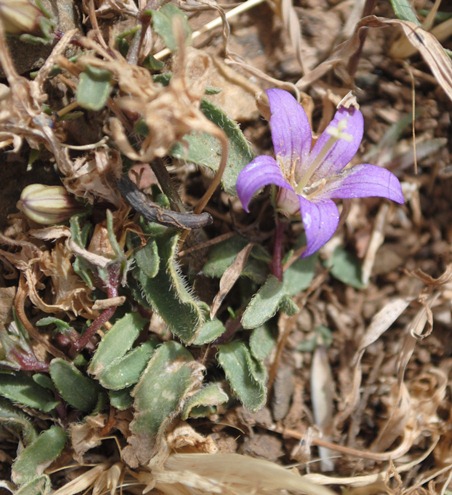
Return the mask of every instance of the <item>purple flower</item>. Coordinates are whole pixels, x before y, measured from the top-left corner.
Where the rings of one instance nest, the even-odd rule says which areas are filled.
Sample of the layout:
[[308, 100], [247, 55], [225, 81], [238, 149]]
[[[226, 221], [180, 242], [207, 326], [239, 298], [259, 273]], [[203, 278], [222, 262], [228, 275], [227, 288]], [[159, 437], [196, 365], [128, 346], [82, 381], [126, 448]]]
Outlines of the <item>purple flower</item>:
[[331, 122], [312, 147], [312, 132], [306, 114], [301, 106], [290, 93], [279, 89], [271, 89], [267, 92], [271, 113], [270, 122], [273, 145], [276, 157], [262, 155], [257, 157], [242, 170], [238, 177], [236, 186], [238, 195], [246, 212], [253, 195], [263, 187], [271, 184], [280, 187], [277, 198], [277, 209], [288, 216], [300, 212], [306, 234], [307, 244], [303, 257], [311, 255], [326, 243], [333, 235], [337, 228], [339, 220], [339, 211], [332, 199], [371, 197], [385, 197], [403, 205], [404, 200], [399, 180], [389, 171], [376, 165], [362, 164], [346, 168], [357, 152], [363, 135], [363, 115], [358, 109], [340, 107]]

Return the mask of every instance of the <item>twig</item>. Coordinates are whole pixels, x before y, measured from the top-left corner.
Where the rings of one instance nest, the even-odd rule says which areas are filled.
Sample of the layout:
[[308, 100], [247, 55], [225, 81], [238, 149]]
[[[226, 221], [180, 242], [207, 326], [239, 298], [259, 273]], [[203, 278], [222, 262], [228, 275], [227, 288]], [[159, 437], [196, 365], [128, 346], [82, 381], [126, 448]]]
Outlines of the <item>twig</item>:
[[132, 182], [128, 176], [124, 175], [117, 181], [119, 190], [126, 200], [133, 208], [150, 222], [156, 222], [169, 227], [173, 227], [186, 230], [202, 228], [212, 223], [212, 218], [210, 214], [205, 212], [199, 214], [185, 213], [181, 213], [163, 208], [149, 200], [147, 196], [138, 189], [136, 185]]

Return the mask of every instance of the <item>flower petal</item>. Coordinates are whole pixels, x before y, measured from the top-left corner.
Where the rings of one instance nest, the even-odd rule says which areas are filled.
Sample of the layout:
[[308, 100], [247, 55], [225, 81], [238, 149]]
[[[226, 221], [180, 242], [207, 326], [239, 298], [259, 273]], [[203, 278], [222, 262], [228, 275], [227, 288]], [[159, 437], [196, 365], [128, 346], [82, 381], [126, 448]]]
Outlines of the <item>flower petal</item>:
[[313, 203], [299, 195], [301, 215], [306, 235], [307, 242], [307, 246], [302, 256], [305, 257], [309, 256], [322, 247], [333, 235], [338, 227], [339, 219], [339, 212], [334, 202], [328, 199]]
[[358, 110], [353, 108], [347, 109], [341, 106], [336, 113], [333, 119], [318, 139], [311, 152], [310, 163], [321, 153], [324, 147], [328, 147], [328, 142], [339, 125], [339, 134], [344, 133], [348, 135], [348, 139], [337, 139], [326, 152], [312, 178], [312, 182], [338, 173], [347, 165], [348, 165], [359, 149], [363, 134], [363, 125], [364, 125], [362, 113]]
[[303, 108], [289, 92], [278, 89], [270, 89], [266, 91], [269, 101], [271, 114], [270, 123], [272, 138], [275, 154], [283, 166], [286, 177], [288, 177], [291, 170], [292, 166], [300, 166], [307, 159], [311, 147], [312, 133], [310, 125], [306, 114]]
[[398, 179], [393, 173], [386, 169], [375, 165], [365, 164], [361, 164], [346, 170], [341, 174], [327, 182], [323, 190], [320, 192], [319, 197], [324, 198], [336, 198], [340, 199], [349, 198], [376, 197], [381, 197], [389, 199], [403, 205], [404, 201], [401, 185]]
[[254, 194], [263, 187], [271, 184], [292, 190], [291, 186], [284, 178], [279, 166], [273, 157], [261, 155], [257, 157], [242, 170], [238, 176], [236, 186], [238, 196], [245, 210], [248, 211], [248, 206]]

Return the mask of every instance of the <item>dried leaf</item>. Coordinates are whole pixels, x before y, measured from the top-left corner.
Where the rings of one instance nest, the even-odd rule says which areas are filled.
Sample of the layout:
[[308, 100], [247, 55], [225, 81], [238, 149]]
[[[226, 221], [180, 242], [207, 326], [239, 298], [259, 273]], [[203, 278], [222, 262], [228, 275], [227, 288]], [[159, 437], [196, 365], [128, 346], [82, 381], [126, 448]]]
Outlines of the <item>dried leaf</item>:
[[2, 287], [0, 290], [0, 330], [6, 326], [12, 319], [12, 312], [13, 304], [16, 292], [16, 287]]
[[385, 19], [379, 18], [380, 22], [397, 25], [401, 27], [405, 35], [410, 42], [420, 53], [430, 68], [438, 83], [449, 97], [452, 101], [452, 60], [445, 51], [443, 47], [439, 42], [434, 35], [426, 31], [412, 22], [392, 19]]
[[393, 25], [401, 27], [411, 44], [417, 48], [428, 65], [436, 79], [448, 96], [452, 99], [452, 60], [447, 54], [442, 46], [434, 36], [412, 22], [395, 19], [389, 19], [373, 16], [367, 16], [360, 21], [356, 26], [354, 34], [350, 39], [338, 46], [328, 59], [323, 62], [296, 83], [297, 88], [301, 90], [307, 87], [322, 76], [332, 68], [341, 64], [345, 64], [360, 48], [362, 41], [360, 37], [360, 33], [361, 29], [369, 27], [383, 27], [389, 25]]
[[238, 253], [233, 263], [225, 271], [220, 280], [219, 292], [216, 295], [212, 303], [210, 314], [210, 319], [214, 318], [224, 299], [232, 288], [237, 280], [241, 275], [250, 253], [254, 245], [253, 243], [249, 243]]
[[[311, 398], [315, 423], [319, 428], [324, 438], [328, 439], [329, 434], [333, 425], [333, 414], [334, 382], [325, 347], [319, 345], [314, 353], [311, 369]], [[320, 462], [322, 471], [334, 471], [334, 462], [332, 458], [332, 451], [324, 447], [319, 447]]]
[[156, 480], [156, 487], [160, 489], [166, 486], [163, 492], [167, 495], [174, 493], [180, 486], [181, 493], [186, 493], [183, 487], [194, 487], [197, 493], [209, 495], [214, 494], [232, 493], [242, 495], [249, 494], [256, 490], [261, 494], [275, 494], [286, 490], [307, 495], [333, 495], [333, 492], [326, 488], [308, 481], [305, 477], [294, 473], [274, 463], [261, 459], [255, 459], [245, 455], [227, 454], [176, 454], [169, 457], [163, 468], [152, 470]]

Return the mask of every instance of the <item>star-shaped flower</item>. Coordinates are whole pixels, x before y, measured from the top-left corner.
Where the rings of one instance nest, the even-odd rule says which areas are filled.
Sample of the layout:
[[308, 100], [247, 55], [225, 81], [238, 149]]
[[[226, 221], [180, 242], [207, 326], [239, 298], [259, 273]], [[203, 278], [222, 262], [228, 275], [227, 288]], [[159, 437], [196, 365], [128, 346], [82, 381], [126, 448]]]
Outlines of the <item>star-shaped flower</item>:
[[302, 107], [290, 93], [279, 89], [269, 89], [267, 93], [271, 111], [270, 124], [275, 157], [263, 155], [257, 157], [242, 170], [238, 177], [236, 188], [244, 209], [248, 212], [248, 206], [254, 194], [263, 187], [272, 184], [280, 188], [277, 198], [278, 210], [287, 215], [293, 215], [299, 212], [305, 229], [307, 244], [303, 256], [311, 255], [326, 243], [333, 235], [337, 228], [339, 220], [339, 211], [333, 199], [372, 197], [383, 197], [403, 205], [404, 201], [400, 183], [396, 176], [386, 169], [375, 165], [363, 164], [347, 167], [357, 152], [363, 136], [363, 116], [359, 109], [339, 107], [333, 119], [312, 147], [312, 131], [307, 117]]

